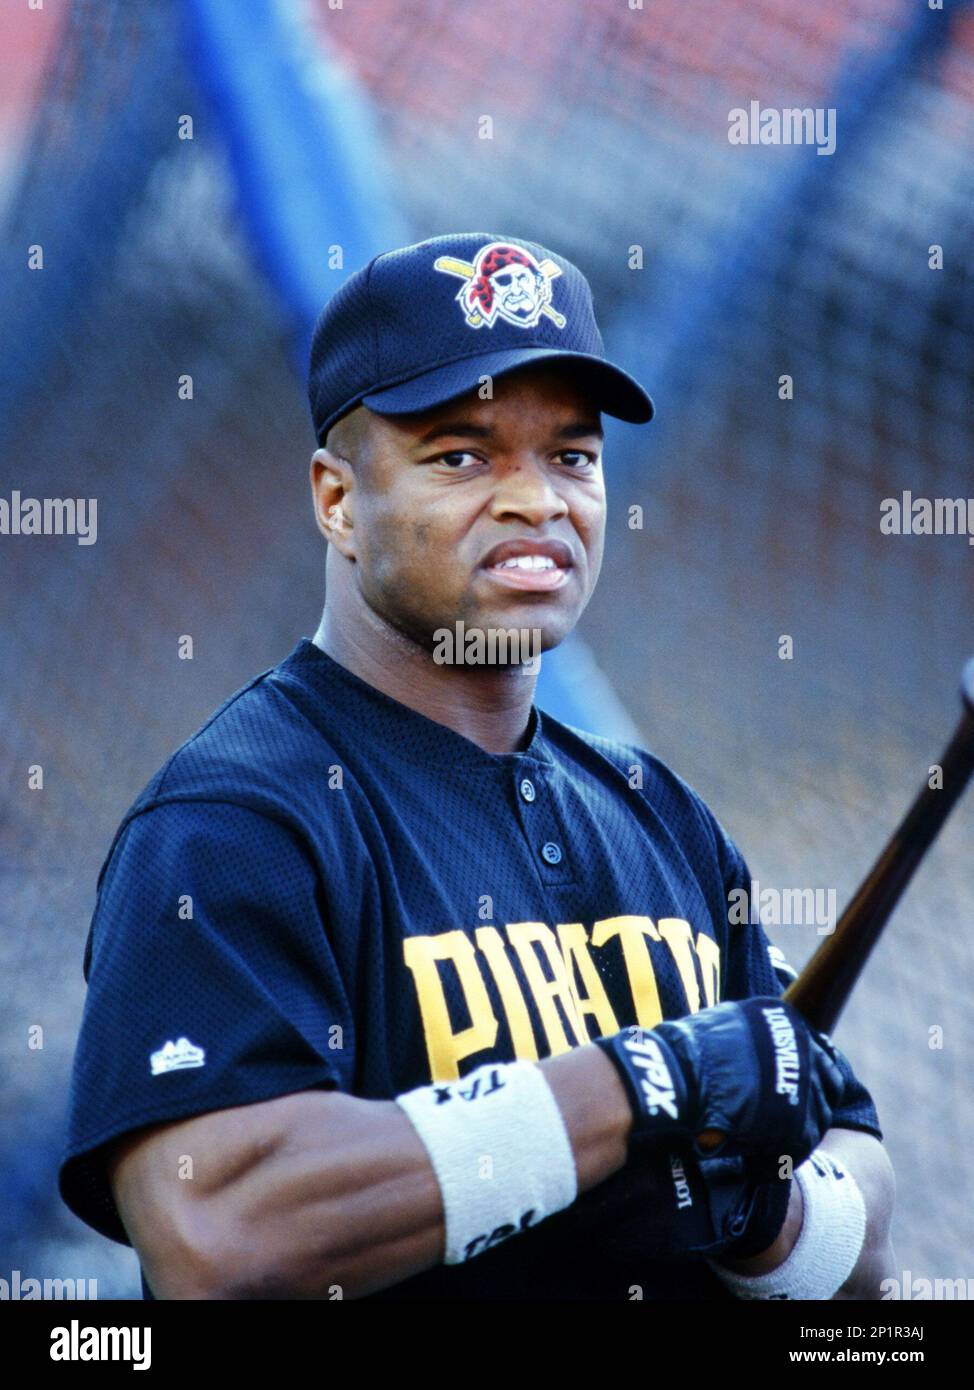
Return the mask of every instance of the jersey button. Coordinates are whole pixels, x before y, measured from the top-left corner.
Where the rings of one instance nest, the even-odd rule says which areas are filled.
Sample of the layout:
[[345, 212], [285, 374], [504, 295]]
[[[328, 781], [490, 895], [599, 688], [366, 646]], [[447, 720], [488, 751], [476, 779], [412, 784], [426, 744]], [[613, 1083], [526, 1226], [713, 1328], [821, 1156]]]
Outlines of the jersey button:
[[525, 802], [531, 803], [535, 800], [536, 794], [534, 784], [526, 778], [521, 781], [519, 790], [521, 795]]
[[562, 858], [562, 852], [558, 845], [552, 842], [547, 842], [543, 847], [541, 852], [544, 859], [550, 864], [556, 864], [560, 862]]

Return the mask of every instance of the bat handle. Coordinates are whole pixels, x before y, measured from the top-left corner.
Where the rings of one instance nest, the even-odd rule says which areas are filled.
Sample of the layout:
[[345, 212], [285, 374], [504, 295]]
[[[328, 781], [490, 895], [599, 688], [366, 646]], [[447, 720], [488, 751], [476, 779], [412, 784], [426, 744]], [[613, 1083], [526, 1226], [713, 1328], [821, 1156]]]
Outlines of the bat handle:
[[[817, 1029], [829, 1033], [876, 938], [895, 907], [912, 874], [974, 772], [974, 657], [963, 668], [961, 688], [965, 714], [941, 760], [943, 788], [934, 792], [926, 788], [919, 795], [891, 841], [836, 926], [835, 931], [782, 996]], [[721, 1130], [707, 1129], [696, 1135], [696, 1143], [704, 1154], [716, 1150], [727, 1136]]]

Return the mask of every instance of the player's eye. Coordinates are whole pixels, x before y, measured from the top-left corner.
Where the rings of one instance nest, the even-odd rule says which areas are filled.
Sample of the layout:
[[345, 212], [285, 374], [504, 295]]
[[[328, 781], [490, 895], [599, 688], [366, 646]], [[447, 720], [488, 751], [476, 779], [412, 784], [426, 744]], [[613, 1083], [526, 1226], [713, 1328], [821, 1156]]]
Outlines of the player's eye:
[[432, 462], [443, 463], [450, 469], [454, 471], [462, 471], [462, 461], [466, 459], [477, 463], [481, 461], [478, 456], [469, 451], [449, 451], [437, 457]]
[[594, 464], [596, 460], [597, 456], [586, 451], [578, 450], [570, 450], [568, 451], [563, 451], [556, 457], [561, 461], [566, 463], [570, 468], [579, 469], [589, 464]]

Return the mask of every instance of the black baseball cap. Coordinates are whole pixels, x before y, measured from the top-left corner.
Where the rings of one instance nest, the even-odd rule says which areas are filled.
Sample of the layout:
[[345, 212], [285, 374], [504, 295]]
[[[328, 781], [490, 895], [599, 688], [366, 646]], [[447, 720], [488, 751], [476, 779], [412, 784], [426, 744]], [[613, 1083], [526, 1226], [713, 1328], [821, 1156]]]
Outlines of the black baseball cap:
[[606, 359], [587, 279], [572, 262], [535, 243], [510, 237], [472, 232], [441, 236], [381, 254], [347, 279], [322, 310], [315, 328], [310, 352], [309, 397], [316, 438], [322, 446], [331, 426], [360, 403], [383, 416], [429, 410], [479, 386], [484, 376], [495, 377], [525, 365], [546, 360], [575, 362], [599, 395], [600, 408], [607, 414], [636, 424], [653, 418], [653, 401], [633, 377]]

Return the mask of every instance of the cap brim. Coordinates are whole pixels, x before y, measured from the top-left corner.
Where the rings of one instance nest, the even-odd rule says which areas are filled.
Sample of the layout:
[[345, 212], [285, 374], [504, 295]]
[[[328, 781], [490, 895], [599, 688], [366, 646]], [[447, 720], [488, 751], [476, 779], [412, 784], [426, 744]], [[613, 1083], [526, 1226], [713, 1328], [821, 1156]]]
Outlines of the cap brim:
[[595, 389], [600, 409], [611, 416], [633, 423], [645, 423], [653, 418], [655, 411], [652, 399], [634, 379], [620, 368], [598, 356], [549, 348], [527, 347], [479, 354], [437, 367], [409, 379], [367, 394], [360, 399], [371, 410], [382, 415], [408, 414], [429, 410], [479, 387], [484, 376], [497, 377], [523, 366], [546, 360], [584, 364], [584, 381]]

